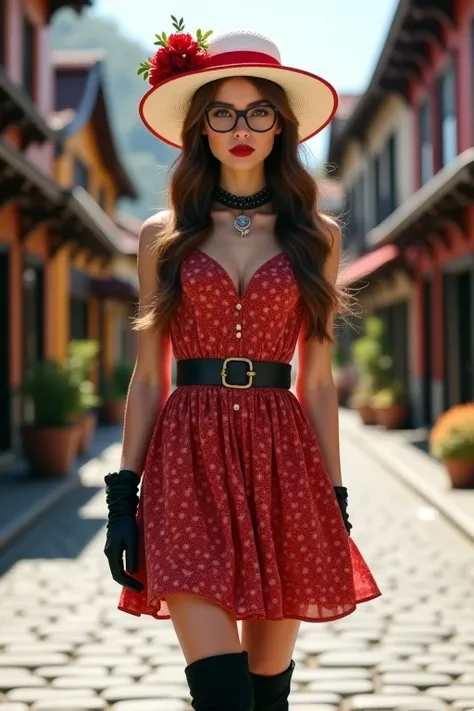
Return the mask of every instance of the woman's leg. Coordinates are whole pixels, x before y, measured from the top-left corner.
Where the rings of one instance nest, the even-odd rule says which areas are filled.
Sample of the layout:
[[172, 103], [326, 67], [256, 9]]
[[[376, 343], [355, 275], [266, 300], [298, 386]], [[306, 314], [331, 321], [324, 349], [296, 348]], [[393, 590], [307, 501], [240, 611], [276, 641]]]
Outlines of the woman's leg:
[[253, 711], [254, 706], [252, 685], [249, 670], [247, 653], [242, 650], [235, 618], [221, 607], [197, 595], [174, 594], [167, 596], [167, 603], [173, 625], [187, 663], [185, 671], [193, 701], [192, 705], [195, 711]]
[[242, 644], [244, 649], [248, 654], [255, 701], [255, 711], [288, 711], [288, 699], [294, 666], [292, 656], [300, 624], [298, 620], [269, 621], [265, 620], [249, 620], [242, 623]]

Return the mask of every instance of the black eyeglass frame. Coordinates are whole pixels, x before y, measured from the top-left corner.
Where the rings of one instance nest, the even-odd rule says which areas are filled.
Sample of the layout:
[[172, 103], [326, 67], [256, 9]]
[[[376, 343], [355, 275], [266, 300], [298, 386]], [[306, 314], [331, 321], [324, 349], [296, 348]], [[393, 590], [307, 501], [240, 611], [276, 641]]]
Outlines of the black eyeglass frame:
[[[234, 130], [238, 123], [240, 117], [243, 117], [249, 130], [260, 133], [268, 132], [270, 130], [274, 127], [278, 117], [279, 112], [277, 107], [269, 103], [262, 103], [262, 104], [250, 107], [244, 110], [237, 110], [227, 106], [216, 104], [210, 106], [205, 109], [206, 119], [209, 126], [213, 131], [220, 133], [226, 133]], [[259, 108], [271, 108], [274, 112], [274, 119], [272, 124], [268, 129], [259, 130], [251, 127], [247, 116], [248, 112]], [[229, 109], [235, 112], [235, 121], [232, 127], [224, 130], [215, 129], [210, 122], [209, 112], [220, 107], [224, 109]]]

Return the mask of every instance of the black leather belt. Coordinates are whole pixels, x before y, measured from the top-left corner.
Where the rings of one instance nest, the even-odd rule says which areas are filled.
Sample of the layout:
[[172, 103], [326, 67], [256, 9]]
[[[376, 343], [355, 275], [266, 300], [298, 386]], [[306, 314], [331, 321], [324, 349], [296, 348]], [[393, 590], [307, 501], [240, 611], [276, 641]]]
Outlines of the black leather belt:
[[231, 357], [224, 359], [209, 359], [205, 358], [177, 360], [177, 386], [192, 385], [221, 385], [228, 388], [246, 389], [252, 387], [291, 388], [291, 364], [285, 363], [254, 361], [247, 358]]

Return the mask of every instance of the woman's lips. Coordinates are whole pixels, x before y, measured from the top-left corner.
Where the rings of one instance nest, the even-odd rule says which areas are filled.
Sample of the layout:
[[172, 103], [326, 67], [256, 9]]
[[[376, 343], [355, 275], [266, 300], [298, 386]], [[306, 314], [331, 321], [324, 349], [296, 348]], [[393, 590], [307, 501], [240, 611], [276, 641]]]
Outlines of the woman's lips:
[[253, 153], [255, 149], [247, 145], [238, 145], [230, 149], [230, 152], [234, 155], [240, 157], [244, 157], [248, 156]]

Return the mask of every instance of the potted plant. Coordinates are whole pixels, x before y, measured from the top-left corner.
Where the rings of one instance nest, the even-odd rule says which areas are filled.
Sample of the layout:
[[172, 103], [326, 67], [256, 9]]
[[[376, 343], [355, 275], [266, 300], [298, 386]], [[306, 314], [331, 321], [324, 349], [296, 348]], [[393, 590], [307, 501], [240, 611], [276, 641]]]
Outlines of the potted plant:
[[371, 402], [373, 395], [373, 387], [370, 382], [366, 381], [360, 380], [353, 393], [350, 398], [350, 407], [357, 411], [364, 425], [371, 425], [376, 424], [375, 415]]
[[467, 488], [474, 485], [474, 402], [456, 405], [441, 415], [436, 422], [430, 433], [430, 450], [433, 456], [443, 462], [450, 477], [453, 488]]
[[383, 385], [383, 349], [382, 345], [383, 323], [378, 317], [370, 316], [365, 319], [364, 326], [364, 335], [355, 341], [350, 348], [360, 379], [351, 399], [351, 406], [358, 411], [364, 424], [375, 424], [375, 416], [371, 403], [372, 395]]
[[406, 425], [407, 417], [407, 407], [404, 389], [401, 383], [395, 382], [379, 390], [371, 397], [371, 405], [375, 415], [376, 423], [381, 425], [388, 429], [400, 429]]
[[65, 365], [72, 378], [78, 384], [80, 395], [80, 410], [77, 415], [77, 420], [80, 430], [78, 445], [78, 453], [83, 454], [88, 451], [97, 423], [97, 408], [100, 403], [100, 399], [96, 392], [96, 386], [91, 379], [93, 367], [100, 349], [99, 342], [88, 338], [87, 340], [72, 340], [68, 347], [68, 353]]
[[77, 444], [79, 432], [75, 419], [80, 409], [80, 397], [78, 385], [71, 379], [70, 374], [65, 367], [53, 361], [43, 361], [32, 364], [19, 390], [25, 399], [26, 411], [31, 413], [30, 422], [22, 426], [22, 436], [25, 455], [35, 476], [67, 476], [77, 452]]
[[116, 365], [112, 373], [107, 389], [105, 401], [105, 407], [106, 417], [109, 422], [117, 424], [122, 423], [124, 419], [127, 394], [134, 367], [132, 363], [124, 362]]

